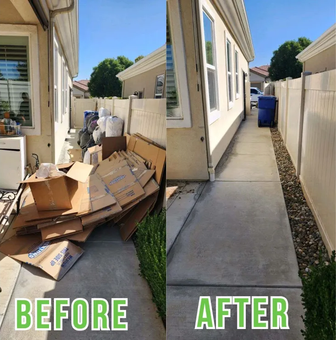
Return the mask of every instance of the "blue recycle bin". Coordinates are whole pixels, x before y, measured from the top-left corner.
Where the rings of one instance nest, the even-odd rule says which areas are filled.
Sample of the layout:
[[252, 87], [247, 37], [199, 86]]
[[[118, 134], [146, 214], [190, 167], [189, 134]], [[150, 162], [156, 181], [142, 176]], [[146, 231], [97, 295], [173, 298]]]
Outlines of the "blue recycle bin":
[[274, 96], [259, 96], [258, 101], [258, 127], [266, 126], [271, 127], [275, 126], [274, 125], [275, 115], [276, 101], [276, 97]]

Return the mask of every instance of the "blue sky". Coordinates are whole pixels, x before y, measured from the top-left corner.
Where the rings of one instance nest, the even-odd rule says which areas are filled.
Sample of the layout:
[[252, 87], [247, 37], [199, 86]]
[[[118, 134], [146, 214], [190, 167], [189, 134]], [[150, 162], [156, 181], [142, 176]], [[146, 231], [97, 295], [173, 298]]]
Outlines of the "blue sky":
[[146, 55], [165, 44], [166, 34], [166, 0], [160, 0], [79, 0], [79, 74], [76, 80], [89, 79], [92, 72], [93, 67], [106, 58], [114, 58], [120, 55], [124, 55], [133, 61], [138, 55]]
[[316, 39], [330, 27], [335, 23], [335, 0], [325, 0], [321, 1], [315, 0], [283, 0], [279, 1], [271, 0], [261, 0], [255, 1], [249, 0], [245, 0], [245, 5], [249, 21], [255, 53], [255, 59], [250, 63], [250, 67], [258, 66], [269, 64], [274, 51], [284, 42], [288, 40], [295, 40], [303, 36], [308, 38], [312, 41]]
[[[166, 0], [81, 0], [79, 10], [79, 75], [77, 79], [89, 79], [93, 67], [106, 58], [111, 58], [124, 55], [133, 61], [139, 55], [147, 55], [164, 44], [166, 36]], [[335, 0], [283, 0], [279, 1], [271, 0], [245, 0], [245, 4], [250, 26], [255, 53], [255, 59], [249, 66], [258, 66], [269, 63], [274, 51], [286, 40], [292, 40], [302, 36], [315, 40], [335, 22]]]

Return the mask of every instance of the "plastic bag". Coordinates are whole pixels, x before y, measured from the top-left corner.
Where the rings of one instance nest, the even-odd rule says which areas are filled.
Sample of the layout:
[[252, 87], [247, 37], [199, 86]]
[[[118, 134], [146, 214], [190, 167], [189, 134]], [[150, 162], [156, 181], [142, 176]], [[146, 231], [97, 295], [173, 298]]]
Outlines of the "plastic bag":
[[116, 116], [112, 116], [114, 117], [108, 117], [106, 123], [106, 137], [113, 137], [122, 136], [123, 128], [124, 121], [120, 118]]
[[42, 163], [39, 168], [36, 172], [36, 177], [38, 178], [59, 177], [65, 175], [65, 173], [59, 170], [55, 164], [51, 163]]
[[101, 138], [103, 137], [103, 133], [98, 125], [93, 132], [93, 138], [96, 144], [100, 144], [101, 142]]
[[99, 109], [99, 118], [105, 117], [106, 116], [110, 116], [111, 114], [109, 110], [102, 107]]
[[106, 131], [106, 124], [108, 117], [106, 116], [104, 117], [102, 117], [98, 119], [97, 123], [103, 133], [104, 132]]
[[95, 119], [91, 120], [88, 126], [88, 131], [91, 135], [95, 129], [97, 125], [97, 121], [98, 120]]
[[88, 150], [87, 150], [84, 155], [83, 159], [83, 163], [86, 164], [90, 164], [90, 154]]

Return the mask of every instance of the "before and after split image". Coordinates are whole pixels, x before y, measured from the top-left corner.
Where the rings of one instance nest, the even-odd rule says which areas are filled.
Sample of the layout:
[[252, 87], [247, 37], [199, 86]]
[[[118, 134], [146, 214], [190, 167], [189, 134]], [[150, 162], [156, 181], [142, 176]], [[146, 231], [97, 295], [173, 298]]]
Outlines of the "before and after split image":
[[168, 340], [336, 340], [336, 200], [336, 5], [334, 1], [288, 0], [278, 1], [220, 0], [0, 0], [0, 340], [89, 340], [93, 339]]

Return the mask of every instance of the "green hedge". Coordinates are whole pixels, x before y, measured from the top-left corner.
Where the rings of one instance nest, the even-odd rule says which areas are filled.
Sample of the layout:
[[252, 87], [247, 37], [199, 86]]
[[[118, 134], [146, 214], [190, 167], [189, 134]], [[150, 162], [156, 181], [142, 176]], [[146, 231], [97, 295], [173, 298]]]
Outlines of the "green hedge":
[[158, 313], [165, 322], [166, 312], [166, 217], [165, 210], [158, 215], [148, 216], [138, 225], [138, 229], [135, 238], [135, 242], [137, 253], [140, 263], [140, 268], [141, 274], [147, 281], [151, 289], [154, 303], [156, 304]]
[[322, 259], [317, 266], [311, 268], [311, 271], [307, 277], [308, 278], [302, 278], [303, 286], [302, 300], [305, 311], [305, 315], [303, 318], [305, 329], [302, 333], [305, 340], [327, 340], [336, 339], [336, 334], [335, 327], [336, 323], [335, 302], [336, 297], [335, 294], [336, 265], [335, 260], [335, 252], [333, 252], [329, 264], [326, 264]]

